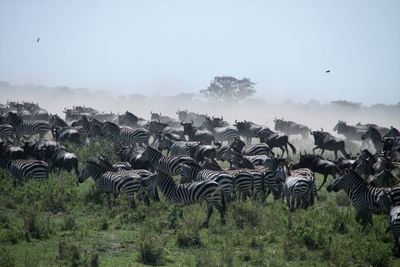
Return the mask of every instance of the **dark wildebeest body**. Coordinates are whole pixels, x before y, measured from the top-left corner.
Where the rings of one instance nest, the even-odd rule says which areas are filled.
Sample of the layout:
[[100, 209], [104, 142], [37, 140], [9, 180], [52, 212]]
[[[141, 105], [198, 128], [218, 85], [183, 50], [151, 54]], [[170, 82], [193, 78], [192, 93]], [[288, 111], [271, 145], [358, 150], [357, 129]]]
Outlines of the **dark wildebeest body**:
[[234, 126], [238, 129], [239, 133], [239, 135], [245, 138], [247, 143], [247, 144], [251, 144], [252, 138], [254, 138], [258, 137], [258, 133], [265, 127], [258, 125], [257, 125], [251, 122], [249, 122], [245, 120], [242, 122], [238, 122], [236, 119], [235, 122]]
[[18, 146], [15, 146], [11, 144], [6, 143], [1, 141], [0, 144], [0, 156], [9, 159], [13, 160], [18, 159], [25, 159], [25, 154], [24, 149]]
[[65, 150], [66, 149], [62, 147], [56, 151], [55, 152], [50, 158], [49, 161], [49, 166], [50, 170], [53, 170], [54, 168], [58, 168], [58, 173], [59, 175], [62, 169], [67, 170], [68, 174], [73, 169], [77, 178], [79, 177], [78, 163], [78, 159], [76, 155]]
[[181, 122], [181, 124], [184, 128], [184, 134], [189, 136], [189, 141], [193, 141], [198, 142], [196, 141], [203, 142], [206, 144], [210, 144], [215, 141], [213, 134], [212, 135], [211, 131], [205, 130], [201, 130], [194, 126], [193, 127], [194, 122], [189, 123], [185, 123]]
[[295, 154], [296, 152], [296, 148], [289, 142], [288, 137], [287, 135], [282, 134], [274, 132], [267, 128], [265, 128], [258, 133], [260, 140], [261, 143], [266, 143], [271, 149], [275, 147], [276, 147], [282, 150], [282, 157], [283, 157], [286, 150], [287, 157], [289, 155], [288, 146], [289, 145], [292, 150], [292, 153]]
[[318, 192], [321, 189], [326, 182], [328, 175], [330, 175], [335, 179], [337, 174], [341, 174], [339, 169], [334, 162], [324, 159], [322, 157], [314, 155], [310, 155], [304, 154], [306, 155], [300, 155], [300, 160], [298, 166], [300, 168], [307, 168], [314, 172], [320, 173], [320, 174], [324, 175], [324, 179], [322, 185], [318, 188]]
[[345, 144], [343, 140], [340, 140], [334, 137], [330, 134], [328, 132], [324, 132], [321, 128], [321, 131], [311, 131], [310, 129], [310, 133], [312, 136], [313, 134], [315, 147], [314, 146], [313, 151], [314, 153], [316, 149], [321, 149], [321, 155], [322, 157], [325, 150], [333, 151], [336, 159], [339, 158], [337, 154], [339, 150], [342, 153], [344, 157], [348, 158], [348, 155], [345, 150]]
[[292, 121], [286, 121], [282, 118], [283, 119], [276, 119], [275, 117], [274, 121], [275, 125], [275, 131], [279, 131], [284, 133], [287, 135], [296, 135], [300, 134], [304, 139], [307, 138], [310, 129], [307, 126], [296, 123]]
[[379, 152], [383, 150], [382, 136], [381, 135], [377, 129], [371, 126], [369, 126], [367, 130], [361, 137], [362, 140], [364, 141], [370, 138], [377, 152]]

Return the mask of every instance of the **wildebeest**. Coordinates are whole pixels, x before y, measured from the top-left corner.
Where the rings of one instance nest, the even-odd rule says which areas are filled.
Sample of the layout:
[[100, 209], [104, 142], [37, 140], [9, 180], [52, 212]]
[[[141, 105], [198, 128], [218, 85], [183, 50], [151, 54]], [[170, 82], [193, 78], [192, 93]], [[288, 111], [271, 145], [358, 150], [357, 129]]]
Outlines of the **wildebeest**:
[[390, 171], [385, 169], [386, 170], [383, 170], [377, 174], [369, 178], [368, 181], [371, 186], [378, 187], [387, 187], [396, 185], [399, 181], [396, 178]]
[[128, 126], [134, 128], [143, 128], [147, 122], [146, 120], [138, 117], [132, 113], [128, 111], [127, 110], [124, 114], [120, 115], [118, 115], [118, 123], [119, 125]]
[[79, 145], [83, 143], [83, 137], [78, 130], [68, 127], [54, 127], [52, 130], [53, 135], [55, 140], [57, 141], [66, 142], [66, 141], [74, 144]]
[[399, 130], [398, 130], [392, 126], [391, 126], [389, 131], [385, 134], [381, 137], [383, 138], [390, 137], [400, 137], [400, 133]]
[[261, 143], [265, 143], [271, 148], [277, 147], [277, 148], [281, 149], [283, 158], [285, 151], [286, 151], [287, 156], [289, 155], [288, 144], [292, 150], [292, 154], [296, 154], [296, 148], [289, 142], [288, 137], [287, 135], [275, 132], [274, 132], [268, 128], [265, 128], [258, 132], [258, 133], [260, 140]]
[[321, 131], [311, 131], [310, 129], [310, 134], [313, 135], [314, 139], [314, 143], [315, 147], [314, 146], [313, 151], [314, 153], [316, 149], [321, 149], [321, 155], [322, 157], [325, 150], [333, 151], [337, 160], [338, 156], [338, 151], [340, 151], [343, 155], [343, 156], [347, 158], [348, 156], [345, 149], [345, 144], [343, 140], [340, 140], [336, 138], [327, 132], [324, 132], [322, 128], [321, 127]]
[[223, 117], [219, 118], [212, 117], [212, 120], [208, 117], [206, 117], [206, 119], [204, 123], [203, 122], [203, 127], [208, 130], [212, 133], [215, 139], [215, 141], [220, 142], [226, 141], [229, 143], [234, 142], [232, 141], [239, 137], [239, 133], [236, 127], [231, 126], [230, 127], [228, 123], [223, 120]]
[[245, 138], [247, 143], [247, 144], [251, 144], [252, 138], [258, 137], [258, 134], [264, 127], [245, 120], [243, 121], [239, 121], [235, 120], [235, 124], [232, 126], [234, 126], [238, 129], [239, 133], [239, 135]]
[[65, 147], [59, 147], [51, 156], [48, 160], [49, 162], [49, 166], [50, 170], [55, 170], [53, 169], [58, 168], [58, 173], [59, 175], [62, 169], [67, 170], [68, 174], [73, 169], [77, 178], [79, 177], [78, 163], [78, 159], [76, 155], [67, 151]]
[[189, 141], [199, 141], [203, 142], [207, 144], [210, 144], [215, 141], [213, 134], [212, 135], [211, 131], [205, 130], [201, 130], [194, 126], [194, 122], [193, 121], [189, 123], [185, 123], [181, 122], [181, 124], [184, 128], [184, 134], [189, 136]]
[[178, 109], [176, 113], [178, 116], [179, 121], [183, 121], [185, 122], [192, 121], [194, 122], [194, 126], [198, 127], [202, 125], [205, 120], [206, 115], [193, 113], [194, 112], [188, 112], [188, 110], [180, 110]]
[[25, 159], [25, 153], [23, 148], [18, 146], [15, 146], [11, 144], [1, 141], [0, 142], [0, 157], [3, 157], [14, 160], [15, 159]]
[[361, 137], [361, 138], [363, 141], [368, 139], [369, 138], [370, 138], [377, 152], [379, 152], [383, 150], [383, 146], [382, 137], [378, 130], [375, 128], [371, 126], [370, 125], [367, 129], [367, 130]]
[[275, 131], [279, 131], [284, 133], [288, 135], [296, 135], [300, 134], [303, 138], [307, 138], [310, 129], [306, 126], [301, 124], [296, 123], [292, 121], [285, 121], [283, 118], [281, 119], [274, 118], [275, 127]]
[[318, 191], [323, 187], [326, 182], [328, 175], [330, 175], [335, 179], [337, 174], [341, 172], [334, 162], [325, 159], [320, 156], [314, 155], [300, 154], [300, 159], [298, 165], [299, 168], [307, 168], [314, 172], [320, 173], [320, 174], [324, 175], [324, 179], [322, 183], [318, 189]]

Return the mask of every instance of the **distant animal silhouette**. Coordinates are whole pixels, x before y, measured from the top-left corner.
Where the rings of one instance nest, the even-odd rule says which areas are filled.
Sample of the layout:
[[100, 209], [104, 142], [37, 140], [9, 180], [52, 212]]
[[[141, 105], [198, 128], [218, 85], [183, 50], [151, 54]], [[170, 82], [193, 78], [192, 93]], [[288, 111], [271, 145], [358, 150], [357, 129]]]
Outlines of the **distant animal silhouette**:
[[331, 70], [326, 70], [325, 73], [330, 73]]
[[37, 38], [37, 41], [35, 42], [40, 42], [40, 38], [41, 37]]

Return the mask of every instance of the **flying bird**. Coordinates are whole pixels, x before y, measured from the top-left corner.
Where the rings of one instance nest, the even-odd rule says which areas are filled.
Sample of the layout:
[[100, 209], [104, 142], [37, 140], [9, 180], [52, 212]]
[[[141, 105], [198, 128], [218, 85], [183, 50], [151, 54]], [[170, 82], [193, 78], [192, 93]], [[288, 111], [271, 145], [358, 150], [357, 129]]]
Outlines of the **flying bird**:
[[331, 70], [326, 70], [325, 73], [330, 73]]
[[40, 42], [40, 37], [38, 37], [36, 41], [36, 42]]

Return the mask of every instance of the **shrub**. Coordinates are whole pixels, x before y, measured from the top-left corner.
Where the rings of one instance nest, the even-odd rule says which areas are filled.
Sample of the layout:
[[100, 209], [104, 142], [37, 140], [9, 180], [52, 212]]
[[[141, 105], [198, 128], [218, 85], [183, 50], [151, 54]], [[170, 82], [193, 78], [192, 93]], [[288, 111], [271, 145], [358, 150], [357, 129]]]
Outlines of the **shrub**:
[[58, 251], [59, 255], [58, 255], [57, 259], [66, 263], [70, 264], [72, 266], [80, 266], [80, 256], [79, 251], [80, 249], [74, 244], [65, 241], [61, 241], [59, 242]]
[[64, 215], [62, 230], [67, 231], [71, 231], [76, 229], [77, 228], [76, 224], [75, 219], [72, 215], [66, 215], [65, 217]]
[[163, 253], [163, 249], [165, 242], [162, 238], [158, 237], [153, 233], [151, 229], [147, 229], [147, 231], [145, 230], [141, 233], [138, 247], [139, 251], [139, 256], [138, 261], [144, 264], [153, 265], [162, 265], [165, 261]]
[[50, 217], [39, 211], [40, 210], [35, 206], [31, 208], [25, 206], [21, 211], [21, 216], [24, 222], [26, 230], [26, 238], [28, 242], [31, 237], [38, 239], [46, 239], [50, 237], [51, 232]]
[[0, 248], [0, 266], [5, 267], [11, 267], [15, 266], [15, 258], [11, 255], [9, 251], [4, 248]]
[[253, 203], [248, 202], [246, 203], [239, 203], [233, 206], [233, 217], [237, 228], [243, 229], [245, 224], [249, 224], [254, 227], [259, 225], [261, 216], [260, 212], [260, 207], [258, 206], [253, 206]]
[[200, 230], [200, 226], [195, 222], [189, 221], [183, 225], [182, 229], [178, 230], [177, 235], [177, 245], [180, 247], [199, 247], [201, 244], [199, 230]]

